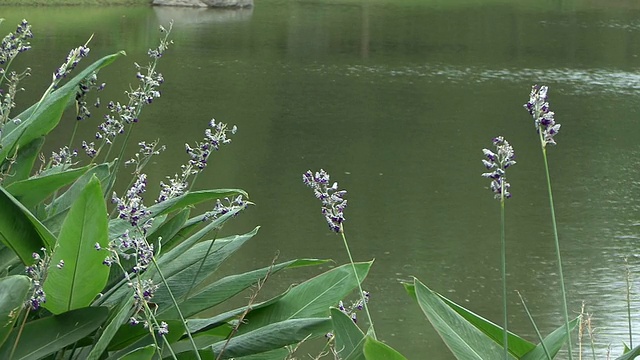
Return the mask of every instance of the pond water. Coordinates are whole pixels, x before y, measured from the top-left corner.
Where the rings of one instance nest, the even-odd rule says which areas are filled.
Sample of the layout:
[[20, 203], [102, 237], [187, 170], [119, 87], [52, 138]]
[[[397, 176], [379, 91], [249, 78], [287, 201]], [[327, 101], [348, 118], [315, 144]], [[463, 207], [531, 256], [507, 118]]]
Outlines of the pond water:
[[[356, 260], [376, 260], [364, 286], [372, 295], [371, 308], [378, 336], [410, 358], [454, 359], [399, 282], [415, 276], [435, 290], [494, 321], [501, 323], [501, 285], [499, 269], [499, 207], [482, 176], [481, 149], [490, 146], [492, 137], [503, 134], [515, 148], [518, 164], [509, 171], [513, 197], [506, 205], [510, 329], [535, 342], [536, 337], [515, 290], [521, 292], [543, 335], [562, 325], [561, 304], [542, 159], [532, 120], [523, 108], [533, 83], [550, 85], [550, 104], [563, 128], [548, 151], [571, 314], [578, 315], [582, 301], [593, 316], [597, 352], [602, 359], [609, 343], [617, 356], [627, 336], [625, 257], [630, 257], [632, 313], [638, 329], [640, 261], [636, 257], [640, 235], [640, 122], [640, 6], [634, 1], [457, 1], [261, 0], [253, 9], [237, 11], [155, 8], [36, 8], [2, 7], [3, 33], [26, 17], [34, 26], [33, 49], [16, 65], [32, 67], [34, 75], [22, 84], [31, 93], [44, 90], [51, 74], [70, 49], [84, 43], [92, 33], [93, 58], [124, 49], [129, 55], [100, 75], [108, 84], [102, 99], [122, 99], [121, 90], [134, 79], [133, 60], [144, 64], [146, 49], [155, 46], [158, 25], [174, 19], [173, 45], [159, 65], [166, 79], [160, 99], [147, 109], [134, 135], [148, 141], [160, 138], [169, 148], [147, 172], [157, 182], [177, 171], [184, 160], [183, 143], [198, 140], [211, 117], [239, 126], [232, 144], [216, 155], [198, 187], [245, 188], [256, 205], [223, 230], [228, 233], [245, 232], [260, 224], [260, 234], [235, 257], [226, 271], [246, 270], [268, 264], [277, 250], [281, 260], [303, 257], [332, 258], [339, 264], [347, 262], [340, 238], [327, 229], [317, 201], [301, 181], [303, 171], [325, 168], [348, 194], [345, 230]], [[280, 273], [265, 297], [327, 268]], [[63, 143], [73, 121], [53, 134]], [[92, 137], [96, 123], [83, 125], [80, 136]]]

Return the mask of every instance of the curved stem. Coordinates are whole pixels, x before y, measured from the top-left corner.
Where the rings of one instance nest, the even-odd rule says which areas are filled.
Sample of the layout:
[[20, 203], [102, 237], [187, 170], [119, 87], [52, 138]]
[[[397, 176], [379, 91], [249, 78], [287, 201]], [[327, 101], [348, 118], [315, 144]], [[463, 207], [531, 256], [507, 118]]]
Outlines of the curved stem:
[[545, 169], [549, 199], [552, 224], [558, 268], [558, 272], [560, 280], [563, 304], [563, 312], [566, 330], [568, 338], [568, 347], [569, 359], [573, 360], [572, 351], [572, 344], [571, 333], [569, 325], [567, 299], [565, 285], [559, 241], [557, 226], [554, 207], [553, 197], [551, 185], [550, 175], [547, 158], [545, 143], [541, 132], [539, 130], [539, 134], [542, 147], [542, 151]]
[[343, 227], [341, 226], [340, 233], [342, 237], [346, 251], [347, 253], [357, 282], [361, 300], [369, 321], [372, 337], [377, 340], [377, 337], [375, 332], [374, 325], [372, 318], [370, 314], [364, 292], [361, 286], [361, 281], [357, 273], [357, 271], [345, 236]]

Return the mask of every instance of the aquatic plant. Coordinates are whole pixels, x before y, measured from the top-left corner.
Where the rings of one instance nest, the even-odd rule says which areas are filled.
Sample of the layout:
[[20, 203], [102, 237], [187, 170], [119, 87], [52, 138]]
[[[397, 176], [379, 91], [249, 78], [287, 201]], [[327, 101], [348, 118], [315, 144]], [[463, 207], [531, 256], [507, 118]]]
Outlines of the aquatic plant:
[[556, 145], [554, 137], [561, 127], [555, 122], [554, 113], [550, 111], [547, 99], [548, 87], [534, 86], [525, 107], [533, 117], [543, 153], [551, 210], [552, 222], [563, 295], [564, 325], [554, 331], [543, 339], [525, 304], [525, 308], [538, 335], [538, 345], [534, 344], [508, 331], [506, 273], [505, 200], [511, 197], [510, 186], [506, 179], [506, 169], [515, 164], [513, 147], [500, 135], [492, 140], [496, 150], [482, 149], [485, 157], [482, 161], [488, 171], [481, 175], [491, 180], [490, 189], [501, 203], [501, 261], [503, 323], [501, 327], [455, 303], [430, 289], [416, 278], [413, 283], [404, 284], [408, 293], [417, 300], [420, 307], [450, 349], [458, 359], [493, 359], [501, 357], [505, 359], [545, 359], [550, 360], [557, 355], [564, 343], [568, 341], [568, 353], [572, 359], [571, 332], [582, 319], [579, 317], [570, 322], [568, 316], [557, 229], [556, 225], [546, 151], [547, 145]]
[[506, 257], [505, 215], [505, 200], [511, 197], [509, 190], [510, 186], [506, 179], [506, 169], [515, 164], [515, 152], [509, 143], [501, 136], [493, 138], [492, 142], [496, 149], [495, 153], [487, 148], [483, 149], [483, 153], [487, 159], [482, 159], [483, 165], [492, 172], [483, 173], [482, 176], [491, 179], [490, 189], [494, 193], [494, 197], [500, 201], [501, 227], [500, 235], [501, 241], [501, 266], [502, 288], [503, 312], [503, 336], [504, 358], [508, 360], [508, 322], [507, 299]]
[[[561, 253], [555, 211], [551, 181], [547, 156], [547, 144], [556, 145], [554, 137], [558, 132], [561, 125], [555, 122], [555, 113], [551, 111], [548, 101], [548, 86], [543, 86], [533, 85], [531, 91], [529, 101], [523, 105], [533, 118], [535, 127], [539, 136], [546, 178], [550, 209], [551, 220], [554, 237], [554, 242], [563, 303], [562, 304], [566, 332], [570, 335], [570, 329], [567, 300]], [[568, 350], [569, 360], [573, 359], [573, 355], [571, 338], [569, 338], [568, 345]]]
[[[249, 207], [248, 193], [239, 189], [195, 189], [196, 177], [209, 165], [212, 154], [230, 141], [237, 128], [212, 119], [202, 141], [185, 146], [186, 160], [178, 171], [161, 179], [152, 179], [145, 167], [154, 165], [150, 160], [167, 149], [157, 141], [140, 140], [138, 152], [127, 158], [126, 150], [146, 106], [158, 103], [164, 78], [158, 69], [161, 60], [170, 47], [171, 26], [160, 27], [159, 46], [148, 51], [147, 65], [135, 65], [135, 85], [124, 92], [124, 100], [101, 101], [95, 94], [107, 85], [99, 81], [99, 72], [122, 56], [122, 52], [108, 55], [80, 69], [90, 54], [89, 41], [73, 50], [52, 73], [51, 83], [36, 103], [16, 115], [14, 101], [20, 80], [30, 71], [16, 72], [9, 68], [14, 58], [28, 51], [33, 33], [26, 19], [0, 45], [0, 85], [8, 89], [0, 103], [0, 310], [0, 358], [33, 359], [48, 357], [59, 359], [146, 358], [228, 358], [267, 353], [264, 358], [284, 358], [288, 352], [286, 346], [326, 334], [333, 326], [330, 307], [350, 294], [366, 276], [372, 263], [358, 263], [339, 266], [308, 280], [267, 301], [257, 302], [257, 296], [270, 274], [286, 269], [323, 264], [328, 260], [300, 259], [272, 263], [251, 271], [211, 279], [225, 261], [258, 233], [258, 227], [247, 233], [217, 238], [221, 227]], [[75, 104], [74, 129], [67, 143], [48, 158], [40, 152], [45, 138], [65, 117], [65, 109]], [[201, 317], [196, 316], [251, 288], [253, 296], [246, 306]], [[95, 139], [75, 139], [79, 126], [95, 126]], [[148, 182], [159, 181], [160, 193], [146, 200]], [[125, 166], [134, 167], [133, 177], [120, 179]], [[208, 203], [210, 207], [195, 214], [195, 205]], [[91, 123], [93, 118], [101, 118], [101, 124]]]

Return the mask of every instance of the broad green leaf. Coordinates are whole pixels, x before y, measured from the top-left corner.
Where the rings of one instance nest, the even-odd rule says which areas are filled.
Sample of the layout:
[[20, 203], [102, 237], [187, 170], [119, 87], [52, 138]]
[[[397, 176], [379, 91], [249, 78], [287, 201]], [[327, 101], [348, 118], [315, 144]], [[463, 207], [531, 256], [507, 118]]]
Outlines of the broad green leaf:
[[32, 141], [18, 150], [18, 155], [16, 161], [11, 165], [10, 172], [11, 174], [4, 179], [3, 185], [7, 187], [14, 182], [23, 180], [28, 178], [32, 171], [36, 160], [37, 159], [45, 139], [43, 136]]
[[44, 96], [39, 102], [33, 105], [15, 118], [22, 120], [19, 125], [14, 126], [14, 122], [9, 122], [5, 127], [5, 133], [0, 143], [0, 158], [3, 161], [18, 149], [25, 146], [34, 140], [48, 134], [51, 130], [55, 128], [59, 122], [66, 107], [74, 100], [78, 85], [81, 81], [93, 73], [115, 61], [116, 58], [125, 53], [120, 52], [115, 54], [105, 56], [90, 65], [60, 88]]
[[639, 356], [640, 356], [640, 346], [635, 347], [631, 350], [628, 350], [628, 348], [625, 343], [625, 354], [615, 359], [616, 360], [630, 360], [634, 359]]
[[69, 184], [88, 171], [89, 167], [88, 165], [84, 167], [76, 169], [70, 169], [62, 172], [56, 173], [46, 176], [38, 176], [12, 183], [11, 185], [7, 186], [6, 190], [22, 203], [26, 208], [31, 208], [45, 200], [56, 191]]
[[[268, 306], [251, 311], [246, 317], [247, 323], [239, 329], [241, 334], [267, 325], [291, 319], [328, 316], [330, 307], [336, 305], [356, 288], [358, 284], [351, 264], [346, 264], [328, 271], [304, 282], [294, 287], [276, 302]], [[359, 280], [364, 281], [373, 262], [355, 263], [355, 265]]]
[[[501, 346], [503, 345], [503, 332], [502, 327], [495, 324], [448, 299], [440, 294], [436, 293], [440, 298], [444, 302], [455, 311], [481, 331], [492, 339]], [[509, 331], [508, 336], [508, 344], [510, 353], [519, 358], [536, 347], [536, 345]], [[416, 299], [414, 284], [407, 283], [403, 283], [404, 288], [410, 296]]]
[[20, 259], [18, 258], [16, 253], [10, 248], [0, 244], [0, 277], [4, 273], [8, 273], [9, 269], [13, 268], [16, 265], [20, 263]]
[[499, 359], [504, 358], [504, 354], [503, 349], [490, 338], [478, 329], [450, 307], [435, 293], [418, 280], [414, 278], [415, 292], [418, 304], [435, 329], [439, 334], [447, 346], [458, 359], [475, 359], [479, 360], [490, 359]]
[[121, 357], [121, 360], [151, 360], [156, 350], [155, 345], [151, 344], [134, 350], [128, 353]]
[[126, 301], [121, 304], [118, 311], [101, 334], [96, 344], [92, 348], [86, 359], [87, 360], [98, 360], [114, 337], [118, 329], [127, 322], [132, 312], [132, 308], [134, 303], [134, 299], [131, 295]]
[[[224, 340], [218, 341], [212, 344], [211, 348], [218, 358], [220, 351], [224, 348], [222, 359], [232, 358], [251, 355], [260, 353], [284, 347], [284, 346], [297, 343], [309, 337], [320, 336], [331, 330], [331, 322], [330, 318], [304, 318], [300, 319], [291, 319], [266, 325], [255, 330], [232, 337], [228, 343]], [[193, 350], [187, 340], [181, 340], [175, 344], [173, 348], [176, 353], [180, 353]], [[209, 346], [202, 342], [198, 342], [198, 347]], [[216, 337], [211, 337], [210, 341], [214, 341]], [[201, 340], [199, 336], [196, 341]]]
[[7, 276], [9, 277], [0, 278], [0, 347], [9, 335], [15, 322], [19, 315], [24, 304], [28, 297], [29, 291], [31, 287], [30, 279], [26, 276], [20, 275]]
[[364, 347], [364, 354], [367, 360], [406, 360], [406, 358], [394, 349], [387, 345], [367, 335]]
[[[269, 273], [273, 274], [283, 269], [295, 268], [305, 266], [311, 266], [324, 263], [327, 260], [306, 259], [287, 261], [286, 262], [240, 274], [236, 274], [228, 276], [202, 287], [197, 285], [198, 290], [189, 295], [188, 300], [176, 295], [181, 311], [185, 317], [191, 316], [220, 304], [255, 284]], [[158, 294], [155, 298], [159, 304], [163, 303], [167, 305], [159, 307], [158, 314], [167, 318], [175, 318], [178, 314], [167, 296]], [[169, 280], [170, 285], [173, 280]]]
[[[212, 221], [196, 233], [169, 251], [161, 255], [158, 260], [158, 264], [166, 276], [172, 276], [176, 268], [172, 264], [174, 260], [183, 255], [186, 251], [199, 242], [213, 230], [219, 228], [227, 221], [243, 210], [238, 208], [227, 213]], [[254, 230], [256, 233], [259, 227]]]
[[182, 228], [185, 224], [188, 219], [191, 209], [189, 208], [185, 208], [170, 219], [166, 221], [152, 233], [148, 237], [148, 241], [153, 244], [160, 242], [162, 245], [162, 251], [164, 252], [170, 249], [166, 245]]
[[113, 169], [113, 163], [106, 164], [106, 163], [93, 167], [75, 181], [64, 193], [59, 196], [50, 204], [46, 208], [48, 218], [43, 222], [50, 230], [54, 234], [58, 233], [68, 211], [77, 198], [81, 194], [88, 183], [95, 174], [100, 181], [104, 189], [104, 181]]
[[[48, 296], [44, 307], [53, 313], [58, 314], [66, 311], [88, 306], [103, 289], [109, 274], [109, 268], [102, 263], [105, 257], [104, 252], [94, 249], [97, 242], [102, 248], [108, 248], [107, 228], [108, 220], [106, 205], [103, 198], [99, 180], [94, 176], [72, 206], [62, 226], [58, 240], [52, 256], [51, 265], [43, 287]], [[60, 261], [65, 261], [62, 268], [57, 268]]]
[[[24, 326], [12, 360], [22, 360], [39, 359], [56, 352], [69, 345], [93, 333], [106, 319], [108, 315], [108, 309], [104, 307], [88, 307], [63, 313], [28, 322]], [[8, 359], [17, 336], [20, 329], [15, 328], [0, 348], [0, 359]]]
[[53, 235], [36, 217], [1, 186], [0, 187], [0, 241], [6, 246], [12, 249], [25, 264], [31, 264], [35, 261], [31, 255], [35, 252], [41, 252], [42, 246], [50, 250], [56, 241]]
[[191, 236], [203, 223], [204, 218], [204, 214], [195, 217], [187, 220], [179, 230], [179, 231], [170, 238], [163, 242], [163, 248], [167, 251], [173, 248]]
[[[545, 337], [543, 341], [549, 353], [554, 358], [556, 355], [564, 345], [568, 338], [565, 326], [563, 325]], [[547, 360], [547, 357], [541, 344], [538, 344], [535, 349], [532, 350], [520, 358], [523, 360]], [[580, 316], [569, 323], [570, 330], [572, 333], [580, 321]]]
[[[230, 322], [242, 314], [247, 310], [248, 306], [244, 306], [221, 313], [209, 318], [201, 318], [203, 319], [195, 318], [189, 319], [188, 324], [189, 332], [196, 333], [208, 332], [212, 329], [226, 328]], [[264, 302], [251, 304], [251, 310], [253, 311], [273, 305], [288, 293], [291, 288], [283, 293]]]
[[[214, 240], [209, 240], [195, 244], [195, 245], [170, 262], [161, 267], [164, 275], [176, 283], [175, 293], [180, 294], [185, 294], [188, 290], [193, 280], [197, 285], [206, 277], [214, 273], [224, 261], [255, 235], [256, 235], [259, 228], [257, 228], [246, 234], [232, 236]], [[159, 277], [155, 276], [154, 279]]]
[[340, 358], [346, 360], [364, 360], [365, 358], [363, 351], [363, 348], [365, 340], [365, 335], [359, 327], [354, 322], [352, 318], [337, 308], [330, 308], [333, 330], [333, 334], [335, 338], [335, 348], [340, 350]]

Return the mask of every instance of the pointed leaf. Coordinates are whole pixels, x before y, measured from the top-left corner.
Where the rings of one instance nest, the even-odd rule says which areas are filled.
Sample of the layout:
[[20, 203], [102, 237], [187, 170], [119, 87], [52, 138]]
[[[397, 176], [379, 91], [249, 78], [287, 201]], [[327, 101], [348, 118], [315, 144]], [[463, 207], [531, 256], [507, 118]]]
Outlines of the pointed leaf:
[[162, 251], [165, 252], [169, 249], [166, 244], [181, 230], [188, 218], [190, 214], [191, 210], [190, 208], [185, 208], [177, 214], [173, 216], [170, 220], [166, 221], [152, 233], [148, 237], [148, 241], [151, 243], [162, 243]]
[[341, 359], [348, 360], [364, 360], [365, 356], [363, 351], [363, 347], [365, 342], [365, 335], [359, 327], [354, 322], [352, 318], [337, 308], [331, 308], [331, 316], [333, 328], [333, 334], [335, 338], [335, 348], [340, 350]]
[[33, 105], [15, 118], [22, 120], [18, 126], [11, 122], [7, 123], [4, 130], [4, 135], [0, 143], [0, 158], [2, 161], [13, 154], [18, 149], [23, 147], [32, 141], [47, 134], [57, 126], [65, 109], [74, 99], [77, 89], [78, 84], [89, 75], [110, 64], [118, 57], [125, 54], [121, 52], [115, 54], [109, 55], [102, 58], [90, 65], [63, 86], [56, 90], [46, 95], [37, 103]]
[[[61, 349], [91, 334], [104, 322], [108, 315], [108, 309], [104, 307], [90, 307], [71, 311], [65, 313], [27, 322], [22, 330], [21, 336], [12, 359], [19, 360], [40, 359]], [[0, 359], [8, 359], [20, 328], [15, 328], [0, 349]]]
[[49, 217], [44, 222], [46, 226], [50, 229], [52, 233], [58, 233], [63, 222], [67, 212], [80, 194], [84, 191], [85, 187], [94, 175], [99, 179], [104, 189], [104, 181], [113, 169], [113, 163], [105, 163], [93, 167], [80, 177], [62, 194], [46, 207], [46, 211]]
[[[233, 217], [243, 209], [237, 208], [227, 213], [212, 221], [202, 229], [169, 251], [161, 255], [158, 260], [158, 264], [166, 276], [172, 276], [175, 272], [176, 268], [172, 266], [172, 262], [205, 237], [213, 230], [219, 228], [227, 221]], [[254, 234], [260, 228], [258, 227], [253, 230]]]
[[25, 264], [31, 264], [35, 261], [32, 257], [33, 252], [40, 252], [42, 246], [50, 250], [56, 241], [55, 238], [43, 224], [27, 209], [2, 187], [0, 185], [0, 241], [6, 246], [12, 249]]
[[364, 346], [364, 354], [367, 360], [407, 360], [406, 358], [394, 349], [387, 345], [369, 336], [367, 336]]
[[[240, 334], [270, 324], [290, 319], [325, 316], [329, 314], [330, 307], [335, 305], [358, 286], [351, 263], [333, 269], [306, 281], [294, 287], [280, 299], [269, 306], [251, 311], [246, 318], [247, 323], [240, 328]], [[373, 262], [355, 263], [355, 265], [359, 280], [364, 281]]]
[[[44, 306], [53, 313], [57, 314], [89, 305], [103, 289], [109, 274], [109, 268], [102, 263], [105, 256], [103, 252], [97, 251], [94, 246], [97, 242], [103, 249], [108, 247], [107, 227], [108, 223], [108, 215], [99, 180], [94, 176], [71, 208], [62, 226], [57, 244], [54, 250], [50, 267], [44, 286], [44, 291], [48, 294], [47, 301]], [[59, 270], [57, 266], [60, 260], [64, 261], [64, 266]]]
[[[313, 337], [321, 336], [331, 330], [331, 320], [328, 318], [305, 318], [301, 319], [292, 319], [270, 324], [250, 332], [232, 337], [230, 341], [222, 340], [213, 344], [211, 348], [217, 357], [220, 351], [224, 348], [222, 359], [245, 356], [264, 352], [284, 347], [284, 346], [300, 342], [310, 336]], [[193, 350], [188, 341], [182, 340], [173, 346], [174, 351], [177, 353]], [[202, 343], [197, 343], [198, 347], [207, 346]], [[212, 336], [211, 341], [216, 340]]]
[[[553, 357], [557, 354], [564, 345], [568, 338], [565, 326], [562, 325], [546, 337], [543, 341], [550, 355]], [[537, 344], [536, 348], [524, 355], [521, 359], [526, 360], [547, 360], [547, 357], [541, 344]], [[575, 329], [580, 320], [580, 316], [569, 323], [571, 333]]]
[[45, 176], [38, 176], [13, 183], [5, 188], [27, 208], [31, 208], [43, 201], [56, 191], [74, 181], [88, 170], [89, 166], [76, 169], [71, 169]]
[[9, 277], [0, 278], [0, 347], [9, 335], [18, 316], [24, 304], [28, 297], [28, 294], [31, 287], [31, 283], [28, 277], [20, 275], [7, 276]]
[[635, 347], [631, 350], [629, 350], [625, 343], [625, 354], [615, 359], [616, 360], [630, 360], [634, 359], [639, 356], [640, 356], [640, 346]]
[[23, 180], [28, 178], [32, 171], [36, 160], [38, 157], [41, 148], [45, 140], [44, 136], [39, 138], [35, 139], [28, 144], [19, 149], [16, 161], [11, 166], [11, 176], [6, 177], [4, 180], [3, 185], [7, 187], [14, 182]]
[[121, 357], [121, 360], [151, 360], [156, 350], [155, 346], [156, 345], [152, 344], [147, 346], [136, 349], [128, 353]]
[[[220, 304], [255, 284], [269, 273], [274, 273], [284, 269], [316, 265], [326, 262], [325, 260], [305, 259], [294, 260], [255, 270], [241, 274], [230, 275], [207, 285], [189, 295], [188, 299], [184, 299], [176, 295], [182, 314], [187, 317], [191, 316]], [[170, 299], [166, 296], [162, 300], [162, 296], [156, 295], [158, 303], [165, 303], [159, 307], [158, 314], [167, 318], [175, 318], [177, 315], [174, 305], [170, 303]], [[194, 287], [200, 288], [201, 282]], [[170, 285], [174, 280], [169, 280]]]
[[447, 346], [458, 359], [475, 359], [479, 360], [488, 359], [499, 359], [504, 358], [504, 354], [503, 349], [490, 338], [470, 323], [441, 300], [439, 296], [428, 288], [418, 280], [414, 278], [415, 291], [418, 303], [420, 307], [443, 340]]
[[96, 344], [92, 348], [86, 359], [87, 360], [98, 360], [113, 338], [120, 326], [127, 322], [131, 314], [134, 301], [133, 295], [127, 299], [127, 301], [122, 303], [117, 313], [109, 323], [100, 336]]

